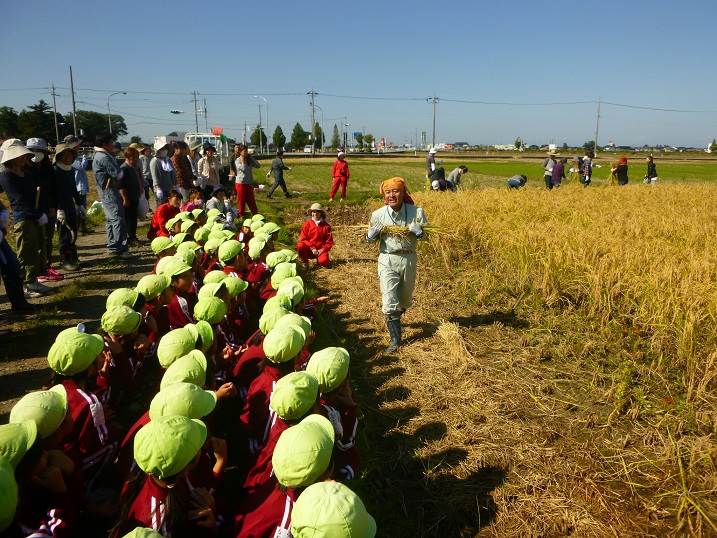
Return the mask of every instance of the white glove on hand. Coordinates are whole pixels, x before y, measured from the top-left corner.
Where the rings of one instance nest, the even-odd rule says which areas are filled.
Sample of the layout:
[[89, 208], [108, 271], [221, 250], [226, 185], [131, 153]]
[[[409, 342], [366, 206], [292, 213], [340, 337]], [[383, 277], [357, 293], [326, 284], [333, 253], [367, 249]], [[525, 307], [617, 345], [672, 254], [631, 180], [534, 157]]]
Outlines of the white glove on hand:
[[196, 179], [192, 181], [193, 185], [193, 186], [198, 187], [202, 186], [201, 185], [199, 180], [197, 179]]
[[373, 240], [379, 237], [384, 227], [383, 225], [379, 224], [369, 229], [367, 236], [368, 240]]
[[41, 226], [43, 226], [47, 224], [48, 222], [48, 218], [46, 214], [44, 212], [38, 220], [38, 224]]
[[9, 218], [9, 211], [8, 209], [4, 209], [0, 211], [0, 228], [6, 228], [8, 224]]
[[225, 216], [226, 221], [232, 223], [233, 221], [233, 215], [231, 211], [228, 211]]
[[66, 215], [64, 211], [65, 210], [62, 210], [58, 209], [56, 213], [56, 219], [60, 224], [64, 225], [66, 219]]
[[157, 186], [154, 190], [157, 199], [163, 199], [164, 195], [162, 189], [158, 187]]
[[409, 232], [413, 233], [416, 237], [419, 237], [423, 235], [423, 231], [421, 226], [420, 224], [416, 222], [412, 222], [408, 227]]

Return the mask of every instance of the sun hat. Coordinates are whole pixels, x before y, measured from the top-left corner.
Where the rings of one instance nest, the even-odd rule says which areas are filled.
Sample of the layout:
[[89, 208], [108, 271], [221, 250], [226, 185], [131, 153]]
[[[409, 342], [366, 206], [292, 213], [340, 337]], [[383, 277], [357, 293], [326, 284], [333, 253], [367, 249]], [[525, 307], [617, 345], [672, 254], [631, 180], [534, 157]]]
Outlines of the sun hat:
[[10, 412], [9, 423], [20, 423], [29, 420], [35, 423], [38, 435], [42, 439], [49, 437], [60, 427], [66, 416], [68, 408], [66, 392], [63, 385], [59, 384], [50, 389], [32, 392], [22, 397], [13, 407]]
[[104, 341], [101, 335], [84, 333], [84, 325], [80, 324], [79, 326], [66, 329], [59, 333], [48, 353], [48, 364], [52, 370], [64, 376], [72, 376], [84, 371], [93, 363], [104, 347]]
[[134, 437], [134, 459], [141, 470], [161, 480], [173, 477], [187, 467], [194, 459], [204, 444], [207, 436], [206, 426], [201, 421], [180, 416], [164, 416], [151, 421], [140, 429]]
[[248, 289], [249, 285], [247, 282], [237, 277], [232, 276], [228, 276], [223, 280], [223, 284], [224, 284], [231, 298], [236, 297]]
[[301, 328], [307, 338], [311, 330], [311, 322], [309, 318], [292, 312], [290, 312], [277, 320], [274, 325], [274, 329], [289, 326], [293, 326]]
[[338, 537], [365, 538], [372, 538], [376, 537], [377, 527], [375, 520], [367, 511], [361, 499], [349, 488], [340, 482], [330, 481], [323, 481], [311, 485], [300, 494], [293, 507], [291, 517], [291, 537], [298, 538]]
[[70, 145], [76, 148], [77, 147], [81, 145], [82, 141], [81, 139], [73, 135], [68, 135], [63, 138], [63, 143]]
[[55, 145], [55, 152], [53, 160], [56, 162], [59, 155], [65, 151], [71, 151], [77, 155], [76, 147], [78, 146], [62, 143]]
[[281, 363], [289, 361], [295, 358], [301, 351], [305, 342], [305, 336], [303, 331], [297, 327], [289, 326], [271, 330], [264, 339], [262, 345], [264, 353], [269, 361], [276, 363]]
[[338, 151], [337, 155], [338, 157], [345, 156], [345, 152], [341, 150], [339, 151]]
[[223, 281], [227, 276], [223, 271], [219, 270], [212, 270], [205, 275], [203, 281], [205, 285], [209, 283], [218, 283]]
[[192, 383], [178, 382], [166, 387], [156, 394], [150, 403], [149, 416], [152, 421], [160, 417], [175, 415], [195, 419], [200, 419], [211, 413], [215, 408], [217, 400], [215, 392], [205, 390]]
[[318, 414], [312, 414], [305, 418], [300, 423], [290, 427], [281, 434], [276, 444], [272, 457], [272, 467], [277, 480], [282, 486], [294, 488], [306, 487], [316, 482], [328, 468], [331, 462], [335, 436], [333, 427], [328, 419]]
[[183, 382], [192, 383], [200, 387], [204, 386], [206, 381], [207, 359], [201, 351], [194, 349], [187, 354], [175, 360], [166, 370], [160, 383], [160, 391], [171, 385], [178, 382]]
[[430, 154], [436, 154], [437, 152], [436, 148], [430, 148], [429, 153]]
[[145, 148], [145, 147], [143, 144], [135, 142], [129, 144], [129, 148], [135, 149], [136, 150], [141, 153]]
[[202, 147], [202, 142], [200, 141], [195, 141], [189, 145], [190, 152], [198, 149]]
[[216, 297], [209, 297], [205, 298], [200, 298], [194, 308], [194, 316], [196, 320], [203, 320], [207, 322], [211, 325], [216, 325], [226, 316], [227, 310], [227, 306], [225, 302]]
[[275, 267], [273, 272], [271, 276], [271, 284], [272, 288], [276, 290], [284, 279], [291, 277], [297, 276], [297, 268], [295, 263], [287, 262], [281, 262]]
[[153, 146], [154, 151], [157, 152], [162, 149], [169, 146], [169, 144], [166, 140], [166, 139], [161, 138], [159, 139], [154, 141]]
[[162, 535], [155, 531], [148, 528], [138, 527], [133, 530], [127, 534], [126, 534], [121, 538], [162, 538]]
[[243, 249], [243, 244], [235, 239], [230, 239], [225, 242], [221, 244], [218, 250], [218, 257], [221, 262], [225, 263], [235, 258]]
[[217, 283], [205, 283], [199, 290], [198, 294], [198, 298], [201, 299], [211, 297], [216, 297], [224, 291], [226, 291], [226, 287], [224, 281]]
[[0, 532], [6, 530], [14, 520], [18, 502], [18, 487], [14, 475], [14, 471], [8, 462], [0, 460]]
[[321, 203], [313, 203], [310, 207], [308, 211], [309, 213], [313, 211], [320, 211], [326, 213], [328, 209], [320, 204]]
[[300, 303], [304, 296], [304, 287], [296, 281], [292, 279], [286, 279], [281, 282], [277, 291], [277, 295], [283, 295], [287, 297], [291, 300], [292, 307], [294, 307]]
[[258, 220], [254, 221], [253, 219], [250, 229], [253, 232], [255, 232], [261, 228], [264, 224], [263, 220]]
[[312, 354], [306, 367], [306, 371], [313, 375], [318, 380], [320, 387], [321, 393], [328, 393], [338, 388], [345, 380], [349, 372], [350, 356], [346, 349], [339, 347], [327, 347]]
[[46, 140], [42, 138], [34, 137], [28, 139], [25, 144], [27, 148], [33, 151], [38, 151], [49, 152], [48, 144]]
[[207, 241], [209, 239], [210, 231], [209, 229], [205, 228], [202, 227], [195, 231], [194, 236], [194, 240], [199, 243], [203, 243]]
[[21, 141], [17, 140], [17, 142], [14, 141], [10, 144], [3, 148], [2, 152], [2, 156], [1, 163], [4, 164], [10, 161], [20, 157], [24, 155], [34, 155], [34, 152], [27, 148]]
[[184, 329], [190, 332], [195, 342], [195, 347], [201, 343], [200, 350], [205, 354], [211, 347], [214, 340], [214, 332], [211, 326], [205, 320], [201, 320], [194, 324], [189, 324], [185, 325]]
[[312, 407], [316, 403], [319, 393], [319, 385], [317, 380], [312, 375], [302, 371], [292, 372], [279, 379], [276, 383], [271, 394], [269, 404], [270, 408], [276, 412], [278, 416], [284, 420], [290, 421], [297, 420], [304, 416]]
[[[191, 266], [183, 259], [175, 255], [161, 259], [157, 266], [157, 273], [160, 273], [171, 278], [178, 276], [191, 270]], [[160, 264], [162, 264], [162, 271], [160, 271]], [[162, 263], [164, 259], [169, 261]]]
[[292, 306], [291, 298], [286, 295], [276, 293], [278, 294], [267, 300], [263, 308], [263, 312], [268, 312], [276, 308], [282, 308], [287, 310], [291, 310]]
[[170, 279], [166, 275], [158, 274], [150, 274], [142, 277], [137, 284], [136, 290], [144, 296], [147, 301], [153, 300], [165, 291], [170, 285]]
[[32, 420], [26, 420], [22, 422], [0, 425], [0, 459], [9, 462], [13, 469], [16, 468], [24, 456], [36, 441], [38, 434], [36, 423]]
[[205, 252], [209, 253], [211, 255], [215, 255], [219, 247], [222, 243], [227, 240], [223, 237], [212, 237], [210, 233], [210, 238], [205, 241], [204, 248]]
[[269, 235], [271, 235], [281, 230], [281, 227], [277, 224], [273, 222], [266, 222], [258, 231], [257, 229], [258, 232], [265, 233]]
[[254, 222], [261, 221], [265, 221], [265, 219], [264, 215], [260, 214], [256, 214], [252, 216], [251, 219]]
[[290, 313], [290, 311], [284, 308], [274, 308], [263, 312], [260, 318], [259, 323], [259, 327], [262, 333], [266, 335], [274, 328], [277, 321], [282, 317]]
[[157, 356], [161, 366], [166, 369], [179, 358], [194, 350], [196, 346], [196, 339], [186, 328], [178, 328], [170, 331], [161, 337], [157, 349]]
[[169, 237], [163, 236], [158, 236], [153, 239], [150, 246], [153, 253], [157, 255], [164, 251], [176, 247], [172, 241]]
[[101, 327], [107, 334], [124, 335], [128, 335], [137, 331], [142, 320], [142, 315], [126, 305], [119, 305], [108, 308], [103, 314], [101, 320]]
[[106, 310], [114, 306], [127, 306], [133, 309], [140, 303], [144, 304], [144, 300], [140, 301], [140, 297], [140, 293], [136, 290], [131, 288], [118, 288], [110, 293], [106, 301]]

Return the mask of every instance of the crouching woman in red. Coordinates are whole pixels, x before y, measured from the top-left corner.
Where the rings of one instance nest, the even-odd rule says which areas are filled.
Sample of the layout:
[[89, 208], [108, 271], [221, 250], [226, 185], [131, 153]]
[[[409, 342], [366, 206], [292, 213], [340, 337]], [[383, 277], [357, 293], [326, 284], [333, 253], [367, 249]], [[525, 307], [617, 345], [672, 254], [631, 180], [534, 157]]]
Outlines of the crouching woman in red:
[[309, 259], [316, 259], [318, 264], [323, 267], [328, 267], [330, 263], [329, 252], [334, 244], [331, 227], [326, 220], [325, 208], [315, 202], [310, 208], [310, 218], [305, 221], [301, 229], [299, 239], [296, 249], [302, 261], [307, 263]]

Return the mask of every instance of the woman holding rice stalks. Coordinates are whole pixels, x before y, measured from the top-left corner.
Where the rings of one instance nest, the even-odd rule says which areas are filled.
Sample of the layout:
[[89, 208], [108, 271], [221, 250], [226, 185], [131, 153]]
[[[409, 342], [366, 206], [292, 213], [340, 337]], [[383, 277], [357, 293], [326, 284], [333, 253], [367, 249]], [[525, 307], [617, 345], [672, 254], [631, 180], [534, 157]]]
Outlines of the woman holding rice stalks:
[[423, 209], [408, 201], [408, 192], [406, 182], [403, 178], [393, 177], [382, 182], [379, 190], [384, 199], [384, 207], [372, 212], [367, 235], [367, 241], [380, 241], [380, 254], [378, 260], [378, 271], [380, 288], [382, 295], [382, 310], [385, 316], [391, 342], [385, 352], [394, 353], [401, 344], [401, 316], [411, 304], [416, 278], [416, 247], [417, 239], [423, 237], [424, 233], [423, 227], [427, 222]]

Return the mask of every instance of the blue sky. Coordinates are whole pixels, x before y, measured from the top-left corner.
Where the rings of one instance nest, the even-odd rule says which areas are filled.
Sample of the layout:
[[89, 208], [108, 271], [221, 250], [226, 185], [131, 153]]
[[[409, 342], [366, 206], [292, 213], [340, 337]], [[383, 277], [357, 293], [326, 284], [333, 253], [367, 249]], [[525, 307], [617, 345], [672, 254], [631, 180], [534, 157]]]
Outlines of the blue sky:
[[[522, 103], [593, 101], [599, 96], [610, 102], [701, 111], [697, 113], [661, 112], [603, 106], [599, 141], [620, 144], [664, 143], [703, 146], [717, 135], [717, 50], [714, 42], [717, 1], [612, 1], [580, 3], [557, 0], [549, 2], [411, 1], [337, 3], [322, 0], [258, 2], [106, 2], [79, 0], [63, 5], [37, 0], [30, 6], [19, 1], [5, 5], [0, 44], [1, 89], [46, 87], [51, 80], [59, 87], [69, 87], [68, 65], [72, 63], [80, 108], [105, 111], [108, 91], [127, 90], [131, 93], [112, 97], [112, 111], [124, 114], [131, 133], [146, 137], [194, 127], [190, 92], [196, 90], [207, 98], [209, 124], [224, 126], [228, 134], [239, 137], [244, 123], [257, 124], [260, 101], [251, 95], [264, 94], [269, 101], [269, 128], [279, 123], [287, 134], [298, 120], [308, 129], [310, 114], [307, 93], [313, 86], [328, 130], [347, 115], [351, 131], [364, 130], [399, 143], [409, 142], [416, 131], [427, 130], [430, 141], [431, 106], [422, 99], [434, 93], [442, 98]], [[509, 143], [519, 136], [529, 143], [581, 144], [595, 136], [595, 104], [547, 106], [480, 105], [442, 101], [438, 107], [437, 138], [438, 142]], [[46, 90], [0, 91], [0, 104], [21, 108], [49, 96]], [[418, 99], [399, 101], [338, 98], [327, 94]], [[58, 111], [70, 111], [69, 90], [59, 89]], [[186, 111], [180, 116], [168, 114], [171, 108]], [[172, 95], [133, 92], [177, 92]], [[205, 95], [235, 93], [249, 95]]]

